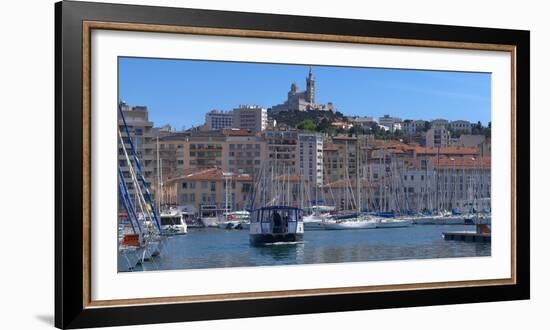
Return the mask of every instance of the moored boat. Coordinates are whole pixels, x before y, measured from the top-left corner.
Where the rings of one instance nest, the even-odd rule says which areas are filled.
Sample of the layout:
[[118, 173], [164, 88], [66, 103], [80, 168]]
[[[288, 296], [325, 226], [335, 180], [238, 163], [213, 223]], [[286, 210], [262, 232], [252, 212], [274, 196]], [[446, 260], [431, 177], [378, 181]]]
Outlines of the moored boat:
[[181, 235], [187, 233], [187, 225], [185, 221], [181, 212], [176, 209], [171, 209], [167, 211], [160, 214], [160, 223], [163, 234], [174, 235]]
[[250, 221], [250, 212], [245, 210], [240, 211], [236, 211], [227, 213], [224, 220], [218, 221], [218, 228], [223, 229], [249, 229]]
[[219, 222], [217, 217], [201, 217], [199, 220], [205, 228], [206, 227], [218, 227]]
[[361, 215], [354, 218], [343, 219], [335, 220], [329, 220], [324, 222], [323, 225], [326, 230], [339, 230], [362, 229], [372, 229], [377, 228], [378, 219], [369, 216]]
[[399, 228], [408, 227], [412, 225], [412, 220], [408, 219], [385, 218], [384, 218], [378, 221], [376, 225], [377, 228]]
[[310, 214], [312, 215], [304, 216], [303, 219], [304, 227], [305, 231], [318, 230], [323, 230], [325, 229], [323, 223], [325, 219], [325, 217], [321, 215]]

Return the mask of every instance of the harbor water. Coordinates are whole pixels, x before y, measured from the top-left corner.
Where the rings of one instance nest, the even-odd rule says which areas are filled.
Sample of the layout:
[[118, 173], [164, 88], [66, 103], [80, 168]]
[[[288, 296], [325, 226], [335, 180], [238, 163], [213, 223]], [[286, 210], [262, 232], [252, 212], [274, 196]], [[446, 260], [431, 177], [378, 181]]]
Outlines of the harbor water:
[[248, 230], [225, 230], [213, 228], [192, 228], [187, 235], [173, 236], [167, 238], [161, 255], [136, 267], [133, 271], [144, 271], [258, 266], [353, 262], [391, 260], [472, 257], [491, 256], [491, 244], [454, 241], [447, 241], [442, 238], [442, 232], [456, 230], [475, 230], [475, 226], [446, 225], [424, 225], [399, 228], [329, 231], [305, 231], [304, 242], [292, 244], [275, 244], [258, 247], [249, 245]]

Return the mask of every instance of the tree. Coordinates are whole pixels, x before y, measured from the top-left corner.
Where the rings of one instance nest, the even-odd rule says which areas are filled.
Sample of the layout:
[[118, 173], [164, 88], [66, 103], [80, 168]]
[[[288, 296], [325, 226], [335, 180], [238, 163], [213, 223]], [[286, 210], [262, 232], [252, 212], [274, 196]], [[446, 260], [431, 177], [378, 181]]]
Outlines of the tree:
[[393, 134], [393, 135], [396, 139], [400, 139], [403, 138], [404, 134], [402, 130], [400, 129], [396, 129]]
[[477, 124], [474, 125], [472, 129], [472, 134], [476, 134], [483, 135], [485, 134], [483, 126], [479, 120], [477, 123]]
[[316, 130], [316, 126], [314, 122], [310, 119], [304, 119], [297, 127], [298, 129], [308, 131], [314, 131]]
[[323, 118], [319, 123], [317, 126], [316, 130], [320, 132], [328, 132], [328, 131], [332, 126], [331, 122], [326, 118]]
[[431, 123], [428, 121], [427, 120], [424, 124], [424, 126], [422, 130], [423, 132], [427, 132], [431, 127]]
[[486, 138], [490, 138], [491, 136], [491, 127], [489, 126], [488, 128], [484, 129], [484, 134]]
[[458, 138], [462, 135], [467, 135], [471, 134], [467, 131], [469, 130], [452, 130], [451, 133], [451, 137], [454, 138]]

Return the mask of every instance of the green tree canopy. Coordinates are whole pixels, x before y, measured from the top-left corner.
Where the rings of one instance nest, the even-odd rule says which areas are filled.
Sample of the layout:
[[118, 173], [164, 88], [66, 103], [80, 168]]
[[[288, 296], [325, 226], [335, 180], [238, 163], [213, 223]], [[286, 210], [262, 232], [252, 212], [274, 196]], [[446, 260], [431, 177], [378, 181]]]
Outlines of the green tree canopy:
[[316, 130], [316, 126], [312, 119], [304, 119], [297, 127], [298, 129], [303, 130], [310, 131], [314, 131]]

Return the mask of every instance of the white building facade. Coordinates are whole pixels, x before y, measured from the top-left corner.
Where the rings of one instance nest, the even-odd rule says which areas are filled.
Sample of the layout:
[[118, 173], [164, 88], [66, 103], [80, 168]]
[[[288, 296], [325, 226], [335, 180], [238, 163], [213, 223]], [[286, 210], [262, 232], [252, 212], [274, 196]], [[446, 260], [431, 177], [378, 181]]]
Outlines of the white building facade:
[[221, 129], [232, 128], [234, 120], [233, 114], [230, 110], [226, 112], [217, 110], [213, 110], [206, 113], [205, 116], [205, 123], [206, 129], [211, 130], [216, 130]]
[[237, 108], [233, 110], [233, 128], [247, 129], [253, 132], [260, 132], [266, 129], [268, 124], [268, 120], [267, 109], [256, 106], [246, 105], [242, 105]]

